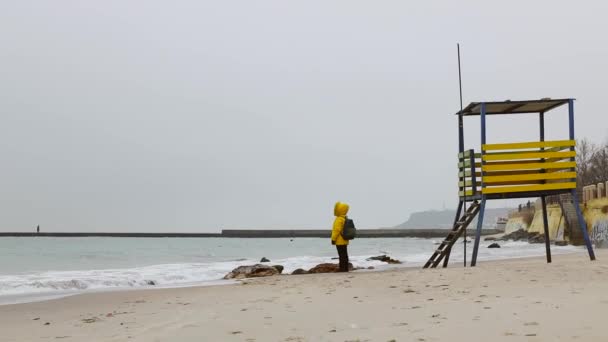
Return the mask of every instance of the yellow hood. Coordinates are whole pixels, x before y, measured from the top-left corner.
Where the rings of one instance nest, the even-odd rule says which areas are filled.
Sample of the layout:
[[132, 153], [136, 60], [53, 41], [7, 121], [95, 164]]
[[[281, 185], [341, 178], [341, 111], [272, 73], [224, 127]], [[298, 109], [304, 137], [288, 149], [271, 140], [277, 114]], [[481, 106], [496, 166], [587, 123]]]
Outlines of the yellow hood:
[[337, 216], [346, 216], [348, 212], [349, 208], [349, 205], [345, 203], [340, 202], [336, 202], [334, 209], [334, 215]]

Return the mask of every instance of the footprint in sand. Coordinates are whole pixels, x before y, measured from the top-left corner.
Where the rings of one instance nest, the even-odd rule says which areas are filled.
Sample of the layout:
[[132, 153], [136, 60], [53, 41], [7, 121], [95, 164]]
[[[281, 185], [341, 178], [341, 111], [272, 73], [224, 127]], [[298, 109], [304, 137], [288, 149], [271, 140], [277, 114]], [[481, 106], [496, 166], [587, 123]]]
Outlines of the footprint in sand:
[[88, 324], [97, 322], [101, 320], [102, 319], [100, 319], [96, 317], [91, 317], [93, 318], [88, 318], [80, 320], [84, 323], [88, 323]]
[[304, 341], [304, 338], [300, 337], [294, 337], [293, 336], [286, 338], [285, 341], [292, 342], [290, 341], [299, 342]]

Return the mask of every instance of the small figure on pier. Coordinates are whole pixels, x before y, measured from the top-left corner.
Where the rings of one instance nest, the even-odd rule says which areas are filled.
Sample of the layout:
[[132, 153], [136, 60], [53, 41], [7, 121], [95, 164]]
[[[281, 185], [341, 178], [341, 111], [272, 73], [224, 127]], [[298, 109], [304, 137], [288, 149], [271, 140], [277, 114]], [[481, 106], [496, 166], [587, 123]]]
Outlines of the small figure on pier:
[[39, 234], [40, 232], [40, 227], [41, 226], [37, 225], [36, 233]]

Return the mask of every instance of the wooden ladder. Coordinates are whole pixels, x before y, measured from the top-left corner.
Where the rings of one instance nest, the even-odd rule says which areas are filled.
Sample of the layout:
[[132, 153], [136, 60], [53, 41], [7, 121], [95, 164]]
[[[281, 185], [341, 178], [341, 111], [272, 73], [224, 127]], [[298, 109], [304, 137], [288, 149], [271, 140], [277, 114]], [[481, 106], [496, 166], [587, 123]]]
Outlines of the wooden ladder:
[[464, 214], [458, 221], [456, 221], [452, 229], [424, 266], [424, 268], [435, 268], [442, 261], [444, 257], [450, 253], [451, 248], [479, 212], [480, 208], [479, 202], [475, 201], [470, 206]]

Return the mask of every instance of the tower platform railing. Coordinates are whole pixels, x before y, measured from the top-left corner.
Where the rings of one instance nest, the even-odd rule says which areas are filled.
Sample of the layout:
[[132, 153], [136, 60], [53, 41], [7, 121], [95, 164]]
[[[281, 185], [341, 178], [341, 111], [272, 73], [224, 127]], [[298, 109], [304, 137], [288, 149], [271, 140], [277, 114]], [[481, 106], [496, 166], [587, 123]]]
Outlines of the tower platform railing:
[[575, 160], [576, 154], [574, 150], [575, 140], [556, 140], [554, 141], [519, 142], [514, 143], [482, 144], [482, 153], [475, 153], [471, 150], [459, 155], [459, 177], [460, 197], [469, 200], [476, 200], [484, 196], [488, 198], [506, 198], [529, 197], [567, 192], [576, 189], [576, 165]]

